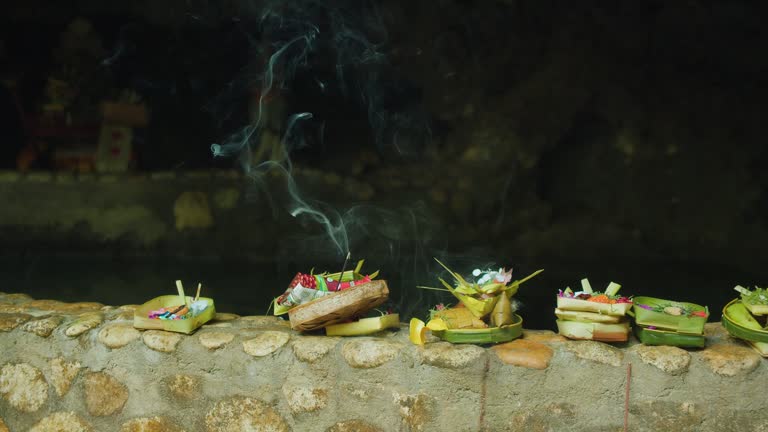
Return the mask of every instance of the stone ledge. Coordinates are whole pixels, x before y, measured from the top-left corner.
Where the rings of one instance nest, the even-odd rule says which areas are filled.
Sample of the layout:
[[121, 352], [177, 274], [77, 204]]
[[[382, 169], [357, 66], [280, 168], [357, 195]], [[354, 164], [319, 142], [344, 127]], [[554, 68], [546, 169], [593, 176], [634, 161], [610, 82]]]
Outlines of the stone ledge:
[[[522, 339], [491, 347], [434, 342], [420, 348], [409, 343], [407, 329], [361, 338], [333, 338], [295, 333], [280, 318], [221, 314], [216, 321], [192, 335], [134, 330], [130, 318], [135, 305], [114, 307], [91, 303], [68, 303], [32, 299], [24, 294], [0, 294], [0, 430], [46, 430], [52, 427], [67, 427], [71, 430], [193, 430], [220, 431], [242, 424], [257, 430], [511, 430], [620, 430], [627, 364], [633, 365], [629, 418], [633, 430], [721, 430], [726, 423], [732, 429], [757, 430], [768, 425], [768, 419], [755, 384], [768, 381], [766, 362], [746, 346], [723, 332], [719, 323], [707, 324], [708, 347], [701, 350], [646, 346], [634, 341], [618, 346], [586, 341], [567, 341], [550, 331], [527, 330]], [[755, 389], [755, 399], [749, 398], [744, 389]]]

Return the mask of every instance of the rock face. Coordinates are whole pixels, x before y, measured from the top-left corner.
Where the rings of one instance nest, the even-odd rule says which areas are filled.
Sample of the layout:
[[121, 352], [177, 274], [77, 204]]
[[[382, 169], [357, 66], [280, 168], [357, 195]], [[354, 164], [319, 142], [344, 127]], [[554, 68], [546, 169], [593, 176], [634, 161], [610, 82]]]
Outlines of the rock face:
[[20, 313], [0, 313], [0, 332], [6, 332], [10, 331], [14, 329], [18, 326], [28, 321], [32, 316], [28, 314]]
[[357, 368], [374, 368], [380, 366], [396, 357], [403, 345], [396, 343], [382, 340], [368, 339], [358, 339], [344, 344], [342, 348], [342, 355], [350, 366]]
[[0, 418], [0, 432], [9, 432], [9, 430], [5, 424], [2, 418]]
[[760, 363], [762, 359], [759, 355], [750, 349], [739, 345], [719, 344], [710, 347], [702, 352], [701, 356], [712, 371], [719, 375], [731, 377], [754, 370]]
[[53, 359], [49, 362], [51, 372], [48, 378], [49, 382], [53, 385], [54, 389], [59, 397], [64, 396], [70, 389], [72, 382], [79, 372], [81, 368], [81, 364], [77, 361], [69, 362], [59, 356], [59, 358]]
[[27, 413], [34, 412], [41, 408], [48, 398], [48, 384], [40, 370], [26, 363], [18, 364], [5, 364], [0, 371], [0, 393], [9, 404], [19, 411]]
[[46, 338], [60, 325], [64, 318], [60, 316], [50, 316], [52, 317], [47, 317], [30, 321], [24, 324], [21, 328], [25, 331], [35, 334], [38, 336]]
[[151, 349], [159, 352], [168, 353], [175, 351], [177, 344], [181, 341], [182, 337], [180, 334], [171, 332], [155, 330], [148, 330], [143, 333], [142, 338], [145, 345]]
[[262, 357], [273, 353], [287, 343], [290, 337], [287, 333], [275, 331], [266, 331], [256, 337], [243, 342], [243, 348], [246, 353], [255, 357]]
[[690, 364], [691, 357], [689, 353], [681, 348], [669, 346], [656, 346], [636, 345], [635, 351], [642, 361], [672, 375], [677, 375], [687, 371]]
[[462, 369], [476, 362], [484, 356], [485, 350], [479, 347], [472, 345], [456, 345], [446, 342], [429, 343], [419, 352], [422, 362], [437, 367], [455, 369]]
[[88, 432], [92, 431], [91, 426], [83, 419], [74, 412], [56, 412], [42, 419], [29, 430], [29, 432]]
[[289, 407], [292, 413], [296, 414], [316, 411], [326, 407], [328, 399], [328, 390], [324, 388], [320, 388], [303, 386], [294, 386], [285, 384], [282, 389]]
[[295, 339], [292, 343], [292, 348], [295, 356], [301, 361], [309, 363], [313, 363], [326, 356], [329, 352], [335, 348], [339, 341], [339, 339], [335, 338], [311, 336], [304, 336]]
[[68, 325], [65, 334], [70, 337], [76, 337], [90, 330], [99, 326], [103, 321], [103, 315], [100, 313], [87, 313], [79, 316], [75, 321]]
[[273, 408], [258, 400], [246, 397], [235, 397], [217, 402], [205, 418], [205, 424], [208, 432], [260, 431], [268, 432], [288, 432], [290, 429], [283, 419]]
[[614, 347], [604, 343], [593, 341], [570, 341], [565, 343], [566, 349], [580, 358], [604, 364], [619, 367], [622, 363], [624, 355], [622, 351]]
[[216, 332], [210, 331], [212, 332], [204, 332], [199, 335], [199, 341], [201, 345], [210, 350], [215, 350], [220, 348], [231, 342], [235, 338], [233, 333]]
[[86, 400], [86, 407], [89, 413], [94, 416], [107, 416], [118, 413], [121, 411], [127, 400], [129, 394], [126, 386], [110, 375], [102, 372], [94, 372], [86, 375], [84, 381], [84, 388]]
[[141, 335], [139, 331], [129, 324], [113, 324], [105, 327], [98, 333], [98, 340], [106, 346], [112, 349], [122, 348], [140, 337]]
[[542, 343], [524, 339], [519, 339], [511, 342], [495, 346], [493, 349], [501, 361], [506, 364], [536, 369], [546, 369], [553, 355], [553, 350]]
[[152, 417], [136, 418], [124, 423], [120, 428], [120, 432], [183, 432], [183, 429], [167, 418], [155, 416], [157, 417]]

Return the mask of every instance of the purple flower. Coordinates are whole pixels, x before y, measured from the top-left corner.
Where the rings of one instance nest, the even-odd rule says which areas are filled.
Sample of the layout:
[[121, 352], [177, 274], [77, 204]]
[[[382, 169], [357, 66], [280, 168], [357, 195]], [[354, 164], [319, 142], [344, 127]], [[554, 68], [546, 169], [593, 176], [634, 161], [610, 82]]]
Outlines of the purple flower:
[[649, 310], [653, 310], [654, 308], [650, 306], [641, 304], [638, 304], [636, 305], [644, 309]]
[[648, 326], [647, 328], [650, 330], [655, 330], [658, 328], [655, 326]]

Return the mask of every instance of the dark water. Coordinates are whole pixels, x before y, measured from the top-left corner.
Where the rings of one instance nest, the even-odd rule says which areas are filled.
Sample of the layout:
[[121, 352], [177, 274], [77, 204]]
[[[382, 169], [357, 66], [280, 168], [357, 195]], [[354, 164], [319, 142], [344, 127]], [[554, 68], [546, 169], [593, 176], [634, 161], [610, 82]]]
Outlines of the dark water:
[[[87, 257], [40, 257], [36, 258], [4, 258], [0, 263], [0, 291], [26, 293], [34, 297], [70, 301], [96, 301], [112, 305], [141, 303], [155, 296], [175, 293], [175, 279], [181, 279], [190, 291], [203, 282], [203, 295], [213, 297], [219, 310], [245, 315], [266, 313], [270, 300], [281, 293], [297, 271], [325, 270], [310, 263], [240, 263], [209, 261], [116, 260]], [[523, 304], [519, 314], [523, 317], [525, 328], [555, 329], [554, 313], [555, 293], [566, 286], [578, 287], [580, 278], [587, 276], [595, 289], [602, 289], [612, 280], [622, 284], [622, 293], [626, 295], [646, 295], [705, 304], [710, 308], [712, 321], [718, 321], [723, 306], [737, 294], [731, 289], [737, 284], [749, 285], [762, 284], [768, 277], [763, 269], [753, 272], [697, 263], [643, 262], [634, 261], [577, 263], [560, 260], [541, 260], [535, 268], [516, 268], [516, 276], [521, 277], [538, 268], [545, 268], [545, 272], [522, 287], [516, 297]], [[412, 315], [424, 318], [430, 308], [439, 302], [456, 303], [450, 294], [417, 289], [416, 284], [438, 286], [437, 273], [420, 275], [384, 268], [381, 277], [387, 279], [392, 292], [393, 308], [400, 311], [402, 320], [407, 321]], [[365, 266], [370, 272], [376, 269]]]

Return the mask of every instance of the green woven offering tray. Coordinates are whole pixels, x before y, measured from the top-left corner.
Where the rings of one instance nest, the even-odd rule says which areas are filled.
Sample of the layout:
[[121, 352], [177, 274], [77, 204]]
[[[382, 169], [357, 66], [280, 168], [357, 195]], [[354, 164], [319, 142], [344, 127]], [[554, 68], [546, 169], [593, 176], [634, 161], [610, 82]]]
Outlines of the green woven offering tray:
[[443, 340], [454, 343], [486, 344], [507, 342], [513, 340], [522, 336], [522, 328], [523, 320], [518, 314], [513, 314], [513, 323], [504, 326], [479, 329], [451, 329], [436, 331], [432, 331], [432, 334]]
[[732, 336], [749, 341], [763, 343], [768, 343], [768, 330], [764, 329], [758, 321], [751, 315], [746, 307], [742, 304], [741, 300], [736, 299], [727, 304], [723, 310], [722, 325]]
[[635, 325], [634, 328], [636, 335], [641, 342], [646, 345], [663, 345], [685, 347], [692, 347], [703, 348], [705, 345], [705, 337], [701, 335], [684, 334], [673, 331], [658, 329], [653, 329], [640, 325]]
[[696, 304], [642, 296], [634, 298], [633, 310], [636, 323], [642, 326], [651, 327], [674, 331], [678, 333], [698, 336], [702, 334], [709, 315], [708, 307]]

